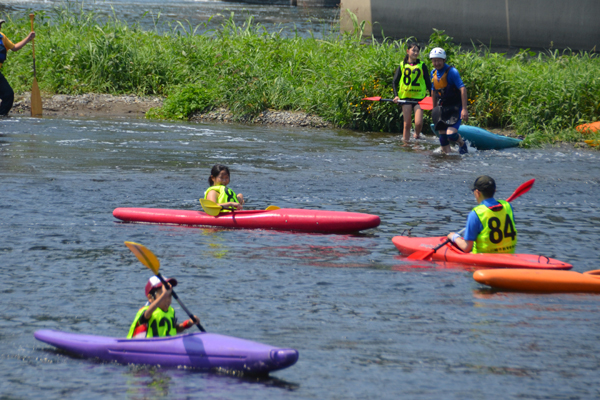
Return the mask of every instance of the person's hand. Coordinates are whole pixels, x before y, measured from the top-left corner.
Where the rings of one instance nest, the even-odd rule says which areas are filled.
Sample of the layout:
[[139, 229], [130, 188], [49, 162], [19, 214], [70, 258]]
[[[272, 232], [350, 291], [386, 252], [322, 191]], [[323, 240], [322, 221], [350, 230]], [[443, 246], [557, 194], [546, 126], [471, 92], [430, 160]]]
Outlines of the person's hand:
[[398, 96], [397, 96], [393, 98], [393, 102], [395, 103], [399, 103], [400, 100]]
[[456, 244], [456, 240], [460, 238], [461, 238], [460, 234], [453, 232], [452, 232], [447, 235], [448, 240], [452, 241], [451, 242]]
[[31, 31], [27, 37], [27, 41], [29, 42], [34, 39], [36, 35], [34, 31]]
[[467, 120], [468, 122], [468, 112], [464, 107], [461, 112], [461, 119], [466, 122]]
[[191, 318], [186, 320], [182, 323], [180, 324], [180, 328], [183, 330], [190, 328], [193, 325], [198, 324], [200, 323], [200, 319], [196, 316], [195, 315]]
[[165, 281], [165, 283], [163, 285], [164, 288], [163, 293], [165, 293], [170, 296], [172, 293], [172, 289], [173, 291], [172, 285], [167, 281]]
[[228, 202], [226, 203], [222, 203], [221, 206], [222, 207], [226, 209], [232, 209], [239, 210], [243, 209], [243, 205], [239, 203], [233, 202]]

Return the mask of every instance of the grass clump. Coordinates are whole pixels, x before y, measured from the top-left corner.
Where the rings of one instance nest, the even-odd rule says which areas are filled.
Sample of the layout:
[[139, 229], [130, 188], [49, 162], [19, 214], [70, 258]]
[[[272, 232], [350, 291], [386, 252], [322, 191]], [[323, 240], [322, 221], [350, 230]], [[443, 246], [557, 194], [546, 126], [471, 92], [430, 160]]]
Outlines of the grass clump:
[[[243, 24], [236, 24], [232, 16], [214, 29], [208, 29], [210, 20], [205, 23], [200, 35], [197, 27], [176, 23], [163, 30], [144, 31], [138, 24], [126, 24], [114, 15], [101, 18], [94, 13], [70, 8], [68, 3], [50, 13], [38, 13], [36, 17], [36, 55], [38, 79], [42, 90], [48, 93], [77, 94], [94, 92], [116, 94], [157, 95], [166, 97], [163, 107], [147, 114], [151, 118], [186, 119], [192, 114], [221, 106], [229, 108], [237, 119], [249, 119], [266, 109], [299, 110], [320, 116], [337, 126], [369, 131], [402, 132], [402, 118], [397, 106], [389, 103], [369, 103], [360, 99], [369, 96], [392, 97], [393, 73], [405, 54], [407, 40], [363, 41], [360, 33], [365, 26], [355, 21], [355, 32], [350, 34], [333, 34], [323, 39], [281, 36], [281, 32], [271, 32], [250, 18]], [[449, 55], [449, 63], [457, 67], [468, 89], [470, 124], [486, 127], [511, 129], [526, 137], [527, 146], [560, 141], [581, 141], [583, 136], [573, 128], [578, 124], [600, 120], [600, 60], [594, 53], [549, 51], [536, 54], [525, 49], [512, 57], [477, 47], [465, 50], [454, 44], [444, 31], [434, 31], [422, 52], [422, 58], [431, 66], [427, 56], [430, 49], [437, 46], [444, 47]], [[17, 92], [28, 91], [31, 86], [31, 46], [11, 56], [2, 69]], [[3, 31], [12, 39], [19, 40], [26, 36], [29, 26], [26, 17], [17, 20], [5, 15], [8, 22]]]

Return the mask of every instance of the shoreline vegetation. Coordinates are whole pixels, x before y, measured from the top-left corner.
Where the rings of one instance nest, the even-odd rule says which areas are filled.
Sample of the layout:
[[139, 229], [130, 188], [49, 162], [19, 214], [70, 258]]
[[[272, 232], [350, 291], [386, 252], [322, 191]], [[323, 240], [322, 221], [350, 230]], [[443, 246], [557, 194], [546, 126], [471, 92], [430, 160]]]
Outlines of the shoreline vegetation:
[[[132, 112], [145, 112], [148, 118], [178, 120], [207, 120], [290, 124], [290, 117], [299, 126], [329, 126], [365, 131], [402, 132], [402, 117], [395, 104], [360, 101], [364, 96], [392, 97], [392, 80], [394, 71], [405, 55], [406, 43], [411, 40], [363, 40], [362, 34], [363, 25], [353, 15], [355, 30], [348, 34], [333, 33], [323, 38], [284, 37], [281, 32], [269, 32], [250, 18], [240, 26], [231, 17], [213, 28], [210, 21], [195, 27], [183, 22], [169, 25], [168, 29], [142, 30], [138, 24], [127, 24], [116, 16], [102, 17], [66, 3], [50, 12], [37, 12], [36, 17], [36, 58], [38, 83], [45, 99], [59, 99], [75, 107], [80, 99], [91, 101], [102, 95], [112, 95], [98, 100], [105, 106], [120, 97], [130, 98], [129, 104], [141, 103]], [[495, 131], [510, 131], [525, 137], [523, 146], [537, 146], [559, 142], [581, 142], [585, 139], [600, 139], [600, 132], [583, 134], [574, 129], [577, 125], [600, 120], [600, 58], [597, 53], [550, 50], [538, 53], [525, 49], [511, 56], [493, 52], [486, 46], [461, 47], [442, 31], [434, 30], [427, 44], [422, 43], [421, 58], [429, 64], [428, 53], [432, 47], [444, 47], [448, 54], [448, 62], [459, 70], [469, 93], [469, 124]], [[17, 54], [10, 55], [2, 70], [17, 93], [26, 93], [32, 88], [31, 45]], [[0, 16], [7, 21], [2, 31], [15, 40], [26, 36], [30, 25], [27, 17]], [[22, 95], [14, 110], [22, 112], [28, 100]], [[429, 133], [430, 112], [425, 112], [425, 133]], [[153, 17], [156, 27], [160, 17]]]

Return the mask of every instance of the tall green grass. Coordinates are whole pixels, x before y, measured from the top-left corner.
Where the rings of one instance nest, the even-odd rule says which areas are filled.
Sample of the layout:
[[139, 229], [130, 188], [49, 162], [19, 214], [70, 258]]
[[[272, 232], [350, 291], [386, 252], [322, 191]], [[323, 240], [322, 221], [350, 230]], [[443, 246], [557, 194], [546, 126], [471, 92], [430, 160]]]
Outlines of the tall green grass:
[[[185, 119], [195, 112], [225, 105], [240, 119], [251, 118], [267, 108], [282, 110], [300, 110], [320, 116], [337, 126], [361, 130], [399, 132], [403, 129], [401, 116], [394, 104], [360, 101], [366, 96], [392, 97], [392, 75], [404, 56], [407, 40], [363, 41], [360, 34], [364, 26], [355, 21], [355, 33], [333, 34], [325, 38], [284, 37], [281, 32], [270, 32], [250, 19], [240, 26], [231, 18], [209, 30], [210, 21], [195, 27], [181, 22], [146, 32], [136, 24], [127, 24], [114, 16], [102, 17], [67, 3], [51, 12], [36, 14], [36, 58], [39, 84], [43, 92], [68, 94], [95, 93], [152, 95], [167, 96], [163, 107], [149, 112], [151, 118]], [[442, 46], [448, 51], [450, 64], [458, 68], [469, 92], [470, 124], [511, 129], [526, 137], [526, 144], [535, 145], [558, 141], [580, 141], [583, 137], [573, 129], [578, 124], [600, 119], [600, 59], [593, 53], [546, 51], [538, 54], [525, 50], [512, 57], [476, 47], [465, 50], [452, 43], [452, 39], [440, 31], [434, 31], [422, 52], [424, 60], [431, 47]], [[11, 54], [2, 69], [17, 92], [25, 92], [31, 88], [31, 45], [19, 52]], [[9, 15], [3, 31], [15, 42], [25, 37], [29, 29], [28, 17], [16, 18]]]

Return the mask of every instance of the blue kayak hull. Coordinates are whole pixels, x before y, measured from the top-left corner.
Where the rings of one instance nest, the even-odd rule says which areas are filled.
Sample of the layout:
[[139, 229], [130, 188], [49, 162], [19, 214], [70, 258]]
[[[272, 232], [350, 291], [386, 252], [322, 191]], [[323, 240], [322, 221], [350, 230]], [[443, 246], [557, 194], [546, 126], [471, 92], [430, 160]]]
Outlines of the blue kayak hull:
[[[495, 134], [481, 128], [465, 125], [461, 125], [459, 128], [459, 132], [463, 139], [469, 141], [470, 145], [480, 150], [498, 150], [507, 148], [520, 146], [519, 145], [523, 140]], [[434, 125], [431, 123], [431, 128], [437, 136], [439, 136], [438, 132], [434, 129]]]

